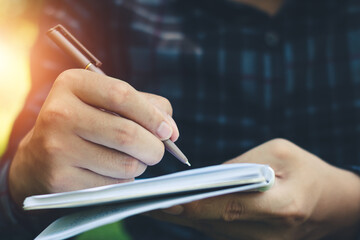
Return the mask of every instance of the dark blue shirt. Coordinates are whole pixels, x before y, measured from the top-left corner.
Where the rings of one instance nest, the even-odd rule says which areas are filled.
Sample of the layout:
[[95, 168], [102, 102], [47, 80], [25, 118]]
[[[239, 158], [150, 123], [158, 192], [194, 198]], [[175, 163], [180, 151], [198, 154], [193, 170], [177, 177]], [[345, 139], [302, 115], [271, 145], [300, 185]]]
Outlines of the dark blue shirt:
[[[353, 0], [288, 0], [275, 16], [271, 17], [253, 8], [223, 0], [105, 0], [101, 1], [79, 0], [52, 0], [45, 6], [41, 22], [40, 36], [34, 48], [32, 60], [33, 85], [24, 109], [16, 122], [7, 153], [3, 159], [4, 166], [10, 161], [19, 141], [32, 126], [52, 83], [61, 71], [77, 66], [43, 35], [46, 30], [59, 23], [64, 25], [104, 62], [103, 69], [108, 75], [127, 81], [139, 90], [161, 95], [169, 99], [174, 109], [174, 117], [180, 130], [181, 136], [177, 144], [186, 154], [194, 167], [218, 164], [235, 157], [258, 145], [274, 138], [285, 138], [334, 165], [356, 171], [360, 168], [360, 2]], [[126, 227], [135, 239], [206, 239], [194, 231], [143, 217], [134, 217], [126, 221]], [[166, 155], [164, 160], [157, 166], [149, 168], [143, 176], [153, 176], [186, 169], [182, 164]], [[0, 226], [17, 226], [25, 220], [14, 209], [1, 217]], [[6, 182], [1, 180], [2, 188], [1, 206], [5, 209], [13, 208], [8, 198]], [[2, 177], [6, 176], [7, 171], [3, 171]], [[138, 231], [140, 223], [142, 231]]]

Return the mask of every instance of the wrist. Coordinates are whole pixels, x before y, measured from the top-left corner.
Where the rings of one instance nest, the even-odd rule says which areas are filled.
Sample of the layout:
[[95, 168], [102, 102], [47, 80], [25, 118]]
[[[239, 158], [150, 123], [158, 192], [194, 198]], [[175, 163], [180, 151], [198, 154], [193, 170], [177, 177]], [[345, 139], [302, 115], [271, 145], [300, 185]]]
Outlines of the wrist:
[[26, 144], [31, 134], [27, 134], [22, 140], [19, 145], [12, 162], [11, 163], [8, 172], [8, 176], [9, 196], [13, 201], [20, 208], [22, 205], [22, 203], [27, 196], [31, 195], [33, 185], [37, 185], [27, 179], [27, 170], [31, 169], [31, 165], [29, 162], [29, 158], [27, 153], [26, 155]]
[[311, 219], [322, 226], [323, 235], [330, 237], [341, 236], [341, 239], [350, 239], [356, 234], [357, 228], [360, 222], [360, 177], [351, 172], [328, 165], [328, 168], [323, 173], [323, 183], [321, 189], [321, 196], [317, 206]]

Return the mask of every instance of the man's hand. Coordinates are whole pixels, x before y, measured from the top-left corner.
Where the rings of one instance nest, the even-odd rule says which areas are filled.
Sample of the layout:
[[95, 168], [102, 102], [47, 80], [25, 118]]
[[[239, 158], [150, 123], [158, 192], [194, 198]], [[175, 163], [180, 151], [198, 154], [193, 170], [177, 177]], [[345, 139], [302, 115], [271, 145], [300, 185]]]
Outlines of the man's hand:
[[175, 141], [179, 135], [176, 124], [170, 116], [173, 112], [170, 103], [164, 98], [157, 96], [138, 92], [128, 84], [122, 81], [84, 70], [67, 70], [57, 78], [52, 89], [43, 106], [34, 127], [22, 141], [10, 168], [9, 181], [11, 197], [20, 205], [25, 197], [30, 195], [68, 191], [128, 181], [143, 173], [148, 165], [155, 165], [162, 159], [164, 152], [164, 145], [160, 140], [170, 139]]
[[[357, 228], [360, 218], [360, 178], [354, 174], [331, 166], [308, 152], [285, 140], [276, 139], [259, 146], [240, 156], [226, 163], [237, 163], [242, 162], [268, 164], [274, 169], [276, 176], [275, 185], [265, 193], [239, 193], [201, 200], [184, 205], [177, 206], [160, 212], [153, 212], [152, 215], [158, 218], [195, 228], [218, 239], [319, 239], [325, 236], [332, 236], [336, 239], [346, 239], [353, 235]], [[341, 238], [335, 237], [340, 233]]]

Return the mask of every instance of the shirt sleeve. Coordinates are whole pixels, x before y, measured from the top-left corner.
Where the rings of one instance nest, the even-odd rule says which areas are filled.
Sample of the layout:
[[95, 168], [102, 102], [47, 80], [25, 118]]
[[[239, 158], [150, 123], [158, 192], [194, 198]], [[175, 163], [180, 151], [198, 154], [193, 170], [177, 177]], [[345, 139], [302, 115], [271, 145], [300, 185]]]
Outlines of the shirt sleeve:
[[8, 184], [7, 178], [10, 161], [6, 161], [1, 167], [0, 172], [0, 187], [1, 191], [0, 200], [0, 233], [3, 239], [33, 239], [37, 231], [35, 230], [34, 226], [41, 226], [38, 219], [27, 215], [20, 210], [18, 208], [12, 200], [9, 193]]
[[34, 124], [39, 111], [44, 100], [51, 86], [50, 84], [45, 84], [36, 91], [32, 90], [27, 98], [26, 104], [15, 122], [6, 152], [1, 158], [0, 167], [0, 235], [9, 237], [11, 239], [32, 239], [41, 229], [45, 223], [42, 223], [42, 217], [35, 217], [23, 211], [12, 201], [8, 186], [8, 181], [9, 169], [17, 148], [21, 140], [32, 127]]

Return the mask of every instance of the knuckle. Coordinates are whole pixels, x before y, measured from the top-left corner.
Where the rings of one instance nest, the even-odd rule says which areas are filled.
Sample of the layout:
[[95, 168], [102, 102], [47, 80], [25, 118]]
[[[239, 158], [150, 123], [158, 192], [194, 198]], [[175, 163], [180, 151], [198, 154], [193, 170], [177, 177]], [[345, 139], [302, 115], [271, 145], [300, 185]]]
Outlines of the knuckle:
[[286, 208], [285, 209], [282, 213], [279, 214], [282, 221], [285, 226], [292, 227], [298, 226], [305, 222], [309, 217], [309, 214], [306, 212], [304, 207], [296, 201], [293, 202], [293, 203]]
[[224, 208], [224, 210], [222, 214], [222, 218], [224, 221], [229, 222], [237, 220], [244, 214], [245, 210], [245, 206], [235, 199], [230, 199], [226, 204]]
[[163, 115], [160, 113], [159, 109], [154, 106], [152, 106], [148, 109], [149, 113], [149, 116], [152, 116], [148, 118], [148, 125], [152, 126], [157, 125], [160, 119], [162, 120], [163, 119]]
[[138, 129], [136, 125], [131, 123], [127, 124], [125, 124], [120, 128], [115, 129], [114, 131], [116, 136], [115, 135], [115, 140], [118, 145], [123, 146], [128, 146], [133, 144], [135, 140], [138, 133]]
[[66, 70], [59, 74], [56, 80], [55, 81], [54, 85], [56, 86], [61, 85], [66, 85], [69, 83], [67, 82], [73, 81], [74, 78], [76, 78], [77, 74], [76, 75], [77, 70], [73, 69], [68, 69], [70, 70]]
[[122, 177], [127, 179], [136, 177], [140, 175], [145, 171], [146, 167], [145, 165], [141, 163], [137, 160], [131, 157], [125, 158], [122, 164], [122, 169], [123, 175]]
[[61, 107], [57, 104], [49, 104], [42, 112], [41, 116], [41, 120], [42, 124], [45, 124], [45, 126], [50, 126], [58, 123], [71, 121], [73, 119], [73, 115], [71, 110], [69, 108], [65, 107]]
[[112, 108], [118, 108], [118, 107], [126, 102], [131, 94], [132, 94], [132, 90], [131, 86], [127, 83], [122, 81], [115, 81], [112, 85], [108, 91], [109, 106]]
[[159, 99], [159, 101], [163, 111], [164, 111], [171, 116], [172, 116], [173, 110], [172, 106], [169, 100], [166, 98], [160, 96]]
[[43, 150], [45, 155], [51, 159], [59, 155], [64, 152], [64, 149], [63, 142], [59, 139], [53, 136], [51, 137], [46, 137], [43, 141]]
[[270, 141], [269, 143], [270, 147], [270, 154], [276, 158], [278, 159], [285, 160], [290, 159], [293, 153], [293, 144], [289, 141], [284, 139], [278, 138], [280, 139], [275, 139]]

